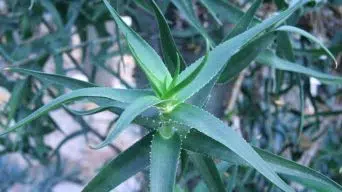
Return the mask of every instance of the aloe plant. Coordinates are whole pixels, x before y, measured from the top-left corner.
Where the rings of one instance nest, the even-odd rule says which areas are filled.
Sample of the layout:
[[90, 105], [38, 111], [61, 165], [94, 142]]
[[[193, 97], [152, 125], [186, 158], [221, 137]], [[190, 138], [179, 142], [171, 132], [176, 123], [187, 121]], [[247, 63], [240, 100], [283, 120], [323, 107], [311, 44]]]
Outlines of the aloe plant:
[[[22, 127], [52, 110], [79, 99], [88, 99], [98, 104], [99, 108], [78, 114], [91, 114], [108, 109], [121, 116], [111, 129], [104, 141], [90, 147], [97, 149], [107, 146], [132, 122], [139, 124], [148, 129], [149, 133], [124, 152], [104, 166], [99, 172], [85, 187], [82, 191], [109, 191], [148, 166], [150, 171], [150, 191], [155, 192], [171, 192], [175, 190], [177, 170], [181, 153], [187, 154], [197, 167], [209, 189], [213, 191], [225, 191], [225, 186], [213, 159], [220, 159], [241, 166], [252, 167], [280, 189], [284, 191], [294, 191], [278, 174], [288, 180], [292, 180], [319, 191], [342, 191], [342, 187], [327, 177], [311, 169], [253, 146], [246, 142], [241, 136], [219, 119], [203, 109], [212, 88], [217, 81], [228, 81], [234, 77], [254, 59], [262, 61], [277, 68], [305, 74], [316, 77], [327, 83], [342, 83], [341, 78], [318, 72], [292, 63], [277, 57], [269, 48], [278, 32], [283, 31], [299, 32], [304, 35], [309, 36], [295, 27], [281, 26], [295, 11], [303, 6], [307, 1], [300, 0], [293, 4], [286, 10], [260, 23], [250, 26], [260, 2], [257, 0], [245, 16], [241, 18], [240, 23], [225, 39], [226, 40], [215, 47], [212, 40], [208, 40], [208, 47], [212, 47], [205, 55], [186, 68], [184, 59], [175, 44], [166, 20], [157, 5], [153, 0], [148, 5], [155, 15], [159, 24], [163, 59], [134, 31], [122, 21], [120, 17], [107, 0], [103, 1], [123, 35], [136, 62], [145, 74], [151, 86], [149, 90], [105, 88], [59, 75], [50, 74], [18, 68], [10, 68], [9, 70], [34, 76], [39, 79], [71, 88], [72, 92], [65, 94], [53, 100], [6, 130], [0, 135], [4, 135]], [[177, 7], [186, 10], [189, 6], [184, 1], [173, 1]], [[196, 20], [195, 26], [199, 29], [204, 38], [210, 37]], [[152, 116], [145, 113], [149, 108], [155, 108]], [[191, 22], [193, 14], [186, 18]], [[332, 56], [328, 49], [324, 49]]]

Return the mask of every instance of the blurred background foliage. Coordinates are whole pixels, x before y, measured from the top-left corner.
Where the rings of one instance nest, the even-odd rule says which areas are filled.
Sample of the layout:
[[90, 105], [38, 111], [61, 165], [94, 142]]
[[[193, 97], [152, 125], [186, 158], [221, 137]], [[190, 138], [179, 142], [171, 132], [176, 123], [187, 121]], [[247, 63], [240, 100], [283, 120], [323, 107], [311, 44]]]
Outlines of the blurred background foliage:
[[[318, 170], [338, 183], [342, 184], [342, 85], [330, 85], [322, 84], [315, 78], [278, 70], [254, 62], [230, 83], [216, 86], [209, 102], [209, 110], [226, 121], [248, 141], [255, 145]], [[101, 0], [0, 0], [0, 69], [13, 66], [65, 75], [94, 83], [99, 85], [126, 88], [147, 86], [147, 81], [141, 72], [135, 67], [126, 43], [120, 35], [106, 8]], [[90, 179], [89, 175], [84, 175], [84, 167], [69, 161], [68, 154], [59, 153], [63, 145], [78, 137], [84, 137], [86, 148], [89, 139], [103, 139], [105, 135], [89, 117], [81, 117], [66, 108], [59, 122], [53, 117], [61, 114], [50, 114], [36, 120], [17, 134], [0, 138], [0, 191], [56, 191], [57, 184], [67, 181], [81, 187]], [[168, 20], [177, 44], [187, 63], [191, 63], [205, 53], [206, 46], [202, 35], [209, 35], [214, 44], [220, 42], [253, 2], [249, 0], [159, 0], [158, 3]], [[341, 62], [342, 42], [342, 2], [339, 0], [317, 1], [315, 7], [303, 9], [291, 19], [291, 25], [295, 25], [308, 31], [322, 41], [336, 56], [339, 66], [336, 70], [331, 61], [324, 54], [323, 50], [304, 38], [294, 34], [277, 37], [278, 47], [278, 55], [284, 55], [281, 42], [288, 37], [293, 45], [296, 63], [307, 67], [339, 76], [342, 72]], [[31, 77], [9, 72], [2, 70], [0, 74], [0, 129], [4, 129], [37, 109], [49, 100], [68, 91], [55, 82], [39, 81]], [[128, 23], [157, 50], [159, 50], [159, 34], [157, 22], [145, 2], [140, 0], [116, 0], [111, 3]], [[230, 189], [237, 191], [253, 191], [257, 188], [269, 191], [277, 191], [272, 188], [264, 188], [266, 180], [252, 169], [243, 168], [218, 162], [218, 167]], [[207, 191], [198, 173], [190, 162], [182, 174], [186, 176], [179, 180], [181, 188], [186, 190]], [[263, 19], [288, 6], [288, 2], [284, 0], [265, 0], [258, 11], [255, 21]], [[103, 162], [134, 142], [133, 138], [128, 137], [122, 139], [127, 142], [120, 147], [114, 144], [109, 147], [112, 152], [104, 158]], [[143, 174], [136, 180], [138, 188], [123, 188], [120, 190], [145, 191], [148, 177]], [[80, 127], [73, 132], [66, 131], [61, 125], [67, 122], [75, 122]], [[54, 137], [47, 137], [56, 132], [60, 132], [62, 136], [58, 144], [50, 145]], [[108, 127], [115, 122], [114, 118], [103, 123]], [[306, 191], [297, 184], [291, 185], [300, 191]], [[299, 137], [298, 129], [302, 129], [302, 133]], [[94, 163], [101, 167], [95, 158]]]

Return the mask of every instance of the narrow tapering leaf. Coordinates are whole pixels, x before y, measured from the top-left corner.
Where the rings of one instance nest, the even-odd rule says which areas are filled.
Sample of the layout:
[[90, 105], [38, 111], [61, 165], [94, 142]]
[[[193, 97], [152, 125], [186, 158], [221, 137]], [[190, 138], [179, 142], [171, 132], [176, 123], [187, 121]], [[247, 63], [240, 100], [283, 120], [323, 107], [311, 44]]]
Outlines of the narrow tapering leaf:
[[56, 74], [51, 74], [38, 71], [31, 70], [22, 68], [7, 68], [6, 70], [13, 72], [16, 72], [28, 75], [31, 75], [39, 79], [45, 83], [48, 83], [62, 85], [71, 89], [75, 89], [91, 87], [97, 87], [97, 85], [87, 82], [79, 80], [64, 76]]
[[[277, 34], [277, 40], [276, 38], [277, 45], [276, 50], [276, 54], [280, 57], [286, 60], [293, 62], [295, 62], [295, 58], [290, 38], [288, 32], [280, 31]], [[280, 93], [281, 92], [284, 79], [284, 71], [275, 69], [275, 93], [278, 97]]]
[[247, 30], [250, 25], [250, 24], [254, 18], [254, 16], [260, 5], [262, 1], [263, 0], [255, 0], [255, 1], [252, 5], [239, 21], [236, 24], [236, 25], [229, 34], [225, 37], [223, 41], [225, 41], [241, 33], [242, 33]]
[[[283, 22], [296, 10], [304, 4], [307, 0], [303, 0], [296, 3], [288, 9], [272, 17], [257, 25], [243, 33], [219, 45], [212, 50], [208, 55], [208, 61], [194, 81], [193, 81], [185, 88], [178, 92], [175, 96], [179, 101], [184, 101], [200, 90], [204, 86], [218, 74], [233, 55], [234, 55], [243, 47], [250, 42], [256, 37], [266, 33]], [[183, 81], [186, 77], [194, 71], [201, 63], [204, 58], [202, 57], [189, 67], [181, 73], [178, 79], [179, 82]]]
[[117, 157], [112, 160], [107, 164], [103, 166], [103, 167], [95, 177], [91, 179], [89, 183], [85, 187], [82, 191], [85, 192], [107, 192], [113, 189], [130, 177], [141, 171], [146, 168], [149, 164], [150, 152], [150, 146], [152, 139], [152, 132], [131, 146], [131, 147], [124, 151]]
[[159, 56], [149, 44], [145, 41], [123, 21], [119, 15], [110, 4], [107, 0], [103, 0], [106, 6], [110, 12], [120, 30], [124, 35], [126, 39], [134, 49], [136, 53], [136, 55], [139, 59], [141, 61], [140, 66], [144, 71], [144, 69], [148, 69], [159, 79], [157, 80], [163, 81], [166, 75], [171, 81], [171, 76], [169, 72], [163, 62]]
[[192, 1], [186, 0], [172, 0], [172, 3], [176, 6], [179, 11], [189, 23], [192, 26], [201, 34], [204, 38], [209, 40], [211, 46], [214, 46], [214, 42], [210, 36], [208, 34], [206, 30], [202, 25], [198, 19], [193, 9], [193, 6]]
[[150, 83], [152, 88], [156, 94], [156, 95], [161, 96], [166, 85], [163, 83], [166, 83], [168, 79], [166, 75], [162, 81], [158, 79], [153, 72], [153, 71], [146, 67], [140, 59], [133, 46], [128, 42], [128, 46], [131, 51], [132, 55], [135, 59], [136, 63], [140, 65]]
[[114, 140], [138, 115], [153, 106], [162, 102], [163, 101], [154, 96], [146, 96], [144, 97], [136, 98], [125, 110], [120, 116], [120, 117], [115, 124], [111, 129], [107, 136], [105, 140], [99, 144], [91, 147], [97, 149], [104, 147]]
[[238, 165], [235, 165], [233, 168], [233, 170], [228, 182], [228, 192], [233, 192], [234, 189], [236, 185], [237, 181], [238, 169]]
[[297, 64], [291, 62], [280, 58], [275, 55], [272, 51], [268, 50], [266, 50], [259, 55], [256, 60], [258, 62], [265, 65], [276, 68], [277, 69], [282, 70], [299, 73], [313, 77], [317, 78], [319, 80], [323, 83], [330, 84], [342, 84], [342, 78], [340, 77], [331, 75], [311, 69], [307, 67]]
[[[312, 169], [299, 164], [268, 152], [257, 147], [253, 147], [256, 152], [270, 165], [271, 169], [278, 173], [287, 178], [298, 182], [308, 187], [316, 190], [322, 192], [339, 192], [342, 190], [342, 186], [320, 173]], [[199, 153], [208, 155], [214, 158], [218, 158], [231, 163], [244, 166], [251, 166], [244, 159], [240, 157], [228, 148], [227, 147], [204, 134], [197, 131], [192, 131], [187, 135], [187, 139], [183, 141], [183, 148], [187, 150]]]
[[29, 89], [28, 82], [29, 84], [29, 80], [27, 78], [22, 80], [17, 81], [15, 85], [11, 94], [11, 96], [6, 106], [6, 109], [9, 110], [8, 116], [7, 117], [9, 122], [13, 119], [15, 114], [16, 114], [17, 110], [20, 106], [23, 100], [27, 94]]
[[13, 131], [49, 112], [50, 111], [62, 106], [64, 104], [73, 101], [81, 99], [90, 98], [105, 98], [125, 103], [130, 103], [138, 98], [151, 95], [151, 91], [137, 90], [114, 89], [112, 88], [101, 88], [98, 87], [94, 88], [89, 88], [79, 89], [63, 95], [55, 99], [50, 102], [29, 115], [10, 128], [5, 130], [4, 132], [0, 133], [0, 136]]
[[190, 153], [190, 157], [192, 161], [195, 165], [197, 170], [199, 170], [200, 173], [202, 178], [206, 184], [210, 192], [226, 192], [223, 182], [215, 164], [215, 162], [211, 159], [202, 155], [194, 153]]
[[174, 78], [177, 74], [177, 64], [180, 60], [180, 69], [182, 70], [186, 67], [185, 62], [175, 43], [171, 33], [171, 31], [165, 18], [162, 12], [157, 5], [154, 0], [151, 1], [151, 6], [153, 9], [155, 14], [158, 21], [159, 30], [160, 34], [160, 39], [162, 51], [165, 63], [169, 71], [173, 76]]
[[63, 27], [63, 22], [62, 18], [60, 14], [56, 8], [56, 7], [53, 3], [53, 2], [46, 0], [41, 0], [40, 3], [51, 15], [59, 29], [62, 29]]
[[75, 110], [70, 108], [66, 106], [64, 108], [73, 114], [79, 116], [84, 116], [91, 115], [104, 111], [114, 108], [123, 109], [127, 107], [127, 104], [115, 101], [109, 101], [109, 102], [93, 109], [87, 110]]
[[[237, 7], [228, 1], [218, 0], [200, 0], [209, 11], [209, 13], [213, 15], [213, 17], [217, 17], [222, 21], [228, 21], [232, 23], [238, 23], [239, 20], [243, 17], [245, 13]], [[260, 21], [260, 20], [255, 17], [254, 16], [252, 23], [253, 25], [261, 22]]]
[[206, 1], [201, 1], [203, 0], [199, 1], [204, 5], [210, 14], [217, 23], [217, 25], [218, 23], [221, 27], [223, 24], [219, 18], [219, 13], [218, 15], [217, 10], [213, 9], [211, 6], [206, 3]]
[[302, 81], [301, 80], [301, 75], [299, 74], [297, 74], [297, 81], [299, 89], [299, 96], [300, 104], [299, 102], [300, 110], [300, 117], [298, 129], [297, 139], [297, 143], [299, 143], [303, 130], [305, 118], [305, 101], [304, 86]]
[[[184, 88], [192, 82], [197, 76], [203, 68], [207, 62], [207, 56], [206, 54], [200, 65], [190, 74], [182, 81], [177, 84], [171, 89], [166, 94], [164, 97], [167, 98], [174, 95], [175, 94]], [[177, 82], [177, 80], [174, 81]]]
[[274, 42], [275, 36], [273, 33], [271, 33], [254, 40], [250, 43], [244, 47], [229, 60], [226, 66], [222, 72], [218, 81], [220, 83], [226, 83], [231, 80], [233, 79], [254, 60], [255, 60], [258, 55], [269, 46]]
[[285, 25], [286, 26], [282, 26], [276, 29], [279, 31], [285, 31], [290, 32], [297, 33], [305, 37], [321, 46], [321, 47], [331, 58], [336, 66], [337, 68], [337, 62], [335, 57], [325, 45], [319, 40], [315, 37], [309, 33], [299, 28], [293, 26]]
[[134, 0], [135, 3], [146, 11], [152, 14], [153, 11], [149, 3], [145, 0]]
[[181, 147], [181, 141], [179, 136], [176, 132], [171, 138], [166, 138], [162, 137], [159, 133], [156, 133], [153, 139], [151, 148], [150, 175], [151, 173], [150, 182], [151, 182], [150, 187], [151, 192], [173, 192], [175, 184], [175, 180], [178, 160], [180, 155]]
[[221, 121], [207, 112], [197, 107], [187, 104], [180, 104], [169, 114], [171, 118], [175, 120], [185, 124], [201, 132], [222, 144], [230, 149], [235, 153], [246, 161], [258, 171], [273, 183], [280, 188], [285, 191], [295, 191], [285, 183], [255, 151], [242, 137], [231, 128]]

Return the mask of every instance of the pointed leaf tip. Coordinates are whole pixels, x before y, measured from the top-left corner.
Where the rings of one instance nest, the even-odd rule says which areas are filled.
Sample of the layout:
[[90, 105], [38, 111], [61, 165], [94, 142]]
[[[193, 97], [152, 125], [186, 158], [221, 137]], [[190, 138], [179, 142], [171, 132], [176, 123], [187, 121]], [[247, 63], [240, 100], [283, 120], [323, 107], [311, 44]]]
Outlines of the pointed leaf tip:
[[161, 59], [154, 49], [139, 35], [122, 20], [120, 16], [107, 0], [103, 0], [104, 3], [114, 20], [117, 25], [117, 26], [125, 37], [126, 41], [130, 43], [136, 52], [138, 54], [134, 55], [141, 61], [140, 66], [146, 69], [149, 69], [159, 81], [163, 81], [164, 77], [166, 76], [170, 79], [171, 79], [171, 75]]
[[146, 96], [144, 97], [138, 98], [127, 107], [121, 115], [115, 124], [114, 127], [112, 127], [105, 140], [100, 143], [96, 145], [89, 146], [93, 149], [99, 149], [104, 147], [114, 140], [135, 118], [137, 116], [141, 113], [153, 106], [163, 102], [163, 101], [154, 96]]
[[278, 31], [285, 31], [295, 33], [297, 33], [318, 44], [328, 55], [333, 61], [336, 69], [338, 66], [338, 65], [337, 61], [335, 57], [327, 47], [318, 39], [314, 36], [308, 32], [296, 27], [287, 25], [285, 25], [275, 29]]
[[263, 175], [269, 180], [281, 189], [287, 191], [294, 192], [294, 190], [279, 177], [271, 168], [269, 164], [265, 162], [255, 150], [240, 136], [232, 129], [211, 114], [199, 108], [189, 104], [182, 103], [174, 110], [168, 115], [171, 119], [175, 120], [195, 129], [210, 137], [223, 145], [227, 147], [247, 162]]
[[178, 61], [183, 66], [179, 66], [183, 69], [185, 66], [185, 62], [180, 53], [172, 36], [172, 34], [166, 19], [163, 14], [154, 0], [151, 0], [151, 6], [157, 19], [159, 28], [160, 40], [161, 48], [163, 57], [166, 65], [169, 71], [173, 76], [174, 77], [176, 73]]
[[82, 192], [106, 192], [110, 191], [119, 185], [130, 177], [147, 167], [149, 163], [150, 145], [154, 132], [151, 132], [138, 141], [126, 150], [120, 153], [119, 155], [102, 167], [98, 174], [86, 185]]

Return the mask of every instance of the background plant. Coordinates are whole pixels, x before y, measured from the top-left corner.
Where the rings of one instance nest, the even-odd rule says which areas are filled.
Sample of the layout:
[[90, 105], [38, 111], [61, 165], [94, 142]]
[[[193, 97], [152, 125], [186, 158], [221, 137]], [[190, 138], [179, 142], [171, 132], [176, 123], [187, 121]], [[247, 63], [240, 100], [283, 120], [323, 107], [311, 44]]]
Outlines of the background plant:
[[[217, 78], [219, 82], [224, 82], [232, 79], [254, 59], [261, 64], [269, 65], [277, 69], [305, 74], [314, 77], [327, 84], [340, 84], [341, 78], [310, 69], [310, 68], [294, 64], [295, 58], [291, 50], [291, 45], [288, 40], [288, 35], [282, 31], [298, 32], [312, 40], [317, 41], [306, 33], [296, 28], [288, 26], [296, 22], [296, 20], [291, 18], [286, 20], [287, 26], [278, 27], [297, 9], [302, 8], [302, 3], [295, 4], [279, 15], [250, 29], [243, 33], [248, 27], [260, 22], [252, 17], [261, 2], [255, 2], [252, 6], [238, 22], [238, 25], [229, 33], [227, 37], [220, 37], [218, 34], [214, 40], [203, 27], [193, 12], [191, 4], [186, 1], [174, 1], [172, 2], [184, 16], [185, 20], [207, 40], [207, 50], [212, 49], [203, 59], [197, 61], [178, 76], [178, 69], [184, 69], [185, 62], [180, 53], [173, 44], [169, 30], [161, 12], [154, 6], [140, 2], [137, 3], [147, 11], [157, 15], [160, 31], [161, 44], [165, 63], [168, 69], [162, 67], [162, 62], [155, 53], [138, 35], [133, 32], [121, 21], [112, 8], [110, 9], [120, 29], [127, 38], [128, 46], [139, 65], [145, 73], [151, 84], [155, 95], [164, 100], [163, 101], [150, 96], [153, 93], [149, 91], [141, 91], [137, 92], [131, 91], [117, 90], [105, 88], [97, 88], [81, 89], [60, 97], [56, 100], [38, 111], [43, 112], [47, 109], [49, 110], [65, 101], [87, 97], [95, 97], [89, 100], [97, 103], [100, 107], [92, 111], [79, 113], [69, 110], [71, 115], [80, 114], [88, 114], [111, 108], [114, 113], [121, 113], [120, 108], [126, 108], [126, 112], [124, 112], [116, 124], [115, 132], [111, 132], [103, 144], [108, 144], [118, 132], [118, 127], [123, 127], [133, 119], [129, 112], [139, 113], [139, 109], [143, 112], [145, 108], [158, 103], [157, 107], [166, 113], [160, 117], [155, 117], [154, 121], [143, 117], [135, 119], [135, 123], [141, 124], [155, 129], [162, 130], [163, 137], [158, 136], [153, 139], [161, 145], [156, 144], [152, 149], [152, 154], [151, 158], [156, 160], [150, 162], [156, 162], [156, 166], [151, 166], [151, 190], [156, 189], [158, 192], [158, 187], [165, 187], [170, 190], [175, 173], [169, 175], [170, 182], [165, 178], [165, 185], [158, 185], [162, 182], [158, 179], [158, 174], [164, 174], [170, 171], [154, 171], [152, 170], [170, 169], [170, 167], [164, 167], [157, 161], [167, 157], [166, 154], [161, 156], [153, 156], [154, 152], [159, 150], [166, 152], [167, 149], [162, 149], [165, 138], [171, 137], [173, 149], [170, 153], [174, 159], [168, 165], [176, 166], [177, 159], [181, 148], [192, 151], [203, 153], [212, 157], [228, 161], [230, 164], [221, 164], [223, 172], [233, 169], [233, 176], [229, 178], [229, 184], [228, 188], [234, 188], [234, 181], [238, 175], [245, 174], [245, 180], [249, 180], [250, 175], [255, 173], [248, 171], [240, 165], [246, 165], [246, 161], [278, 186], [284, 189], [291, 190], [268, 169], [264, 169], [265, 166], [255, 165], [255, 161], [248, 160], [246, 155], [250, 149], [242, 150], [237, 150], [234, 145], [244, 146], [242, 139], [232, 143], [227, 143], [227, 139], [236, 133], [232, 132], [224, 138], [219, 139], [226, 133], [218, 134], [212, 130], [204, 135], [199, 132], [190, 132], [183, 141], [182, 147], [180, 146], [176, 136], [170, 136], [169, 129], [177, 126], [180, 137], [184, 137], [190, 128], [196, 128], [205, 133], [209, 127], [216, 124], [219, 126], [226, 126], [204, 112], [198, 111], [196, 113], [203, 113], [202, 118], [194, 119], [197, 116], [195, 112], [189, 118], [183, 119], [191, 110], [185, 110], [184, 108], [190, 107], [179, 103], [185, 100], [209, 82], [203, 89], [192, 97], [192, 103], [201, 107], [205, 101]], [[266, 82], [266, 92], [271, 92], [272, 99], [265, 98], [269, 100], [273, 100], [276, 107], [276, 112], [272, 112], [272, 107], [266, 105], [256, 109], [256, 113], [260, 112], [266, 115], [266, 118], [260, 120], [252, 115], [247, 114], [248, 124], [252, 125], [256, 122], [261, 121], [261, 125], [269, 126], [267, 136], [271, 138], [266, 141], [254, 141], [258, 145], [271, 147], [273, 143], [279, 143], [279, 141], [274, 142], [272, 138], [279, 139], [279, 136], [273, 136], [271, 123], [276, 125], [275, 132], [279, 134], [279, 129], [285, 129], [280, 117], [289, 111], [299, 119], [299, 126], [294, 125], [297, 129], [288, 129], [285, 139], [281, 138], [291, 144], [295, 143], [295, 151], [303, 129], [307, 134], [319, 128], [320, 119], [316, 114], [316, 121], [308, 127], [304, 127], [304, 122], [305, 118], [303, 111], [304, 98], [309, 97], [311, 102], [315, 103], [315, 97], [305, 95], [305, 84], [304, 77], [276, 70], [274, 77]], [[107, 166], [88, 186], [85, 190], [97, 189], [95, 190], [109, 190], [130, 176], [146, 166], [148, 162], [151, 136], [147, 135], [143, 139], [110, 163]], [[306, 169], [301, 172], [306, 174], [293, 175], [294, 171], [285, 169], [295, 166], [290, 162], [283, 160], [257, 149], [257, 152], [268, 162], [273, 164], [273, 166], [282, 164], [282, 167], [274, 171], [287, 175], [292, 174], [289, 178], [298, 180], [310, 186], [319, 190], [340, 190], [340, 186], [323, 176]], [[190, 160], [196, 168], [201, 174], [205, 182], [211, 190], [216, 191], [224, 189], [218, 170], [215, 167], [215, 163], [210, 159], [197, 154], [190, 153]], [[56, 75], [51, 75], [23, 69], [12, 69], [10, 70], [32, 75], [40, 79], [45, 83], [55, 83], [74, 89], [96, 86], [95, 85], [82, 82]], [[300, 88], [300, 97], [301, 107], [299, 112], [279, 106], [278, 99], [292, 89], [297, 83]], [[201, 1], [211, 14], [216, 22], [220, 23], [221, 19], [217, 17], [214, 11], [220, 11], [216, 6], [223, 8], [227, 8], [226, 12], [233, 10], [236, 15], [243, 13], [228, 4], [220, 5], [221, 1]], [[11, 110], [20, 104], [17, 100], [22, 101], [23, 92], [12, 94], [12, 102], [10, 102]], [[186, 170], [187, 160], [188, 153], [182, 150], [181, 167]], [[33, 90], [24, 81], [18, 84], [16, 90], [26, 89], [31, 92]], [[310, 59], [314, 52], [331, 55], [323, 45], [323, 48], [316, 50], [310, 50]], [[213, 138], [227, 146], [244, 158], [245, 162], [222, 145], [210, 139]], [[27, 121], [37, 117], [37, 111], [18, 123], [22, 125]], [[6, 47], [3, 52], [6, 59], [14, 61], [13, 56], [8, 54], [10, 48]], [[205, 124], [197, 124], [204, 120], [203, 115], [209, 119], [212, 119], [210, 126], [204, 127]], [[266, 180], [258, 174], [254, 174], [256, 179], [253, 183], [262, 183]], [[320, 115], [338, 115], [339, 111], [331, 111], [318, 114]], [[54, 55], [54, 58], [57, 62], [59, 54], [54, 47], [52, 53], [47, 53]], [[126, 175], [117, 176], [114, 168], [121, 169]], [[138, 97], [145, 96], [142, 100], [138, 99], [135, 104], [125, 105]], [[121, 102], [109, 102], [98, 97], [106, 97]], [[205, 141], [206, 138], [207, 142], [200, 150], [198, 140]], [[131, 155], [136, 153], [137, 150], [143, 154], [137, 159]], [[50, 7], [49, 10], [53, 10], [52, 6], [46, 5], [46, 1], [41, 1], [42, 7]], [[232, 39], [216, 47], [215, 45], [222, 39], [226, 40]], [[240, 104], [250, 105], [251, 99], [247, 99]], [[307, 54], [308, 50], [293, 50], [302, 54]], [[35, 57], [35, 59], [24, 60], [29, 64], [41, 57]], [[134, 165], [141, 167], [133, 171], [128, 167]], [[244, 95], [248, 95], [248, 87], [242, 88]], [[220, 77], [212, 78], [222, 69], [223, 71]], [[177, 119], [177, 121], [168, 123], [167, 118]], [[241, 184], [240, 188], [249, 188], [248, 184]], [[58, 95], [65, 91], [59, 86]], [[129, 159], [137, 160], [130, 164], [126, 164]], [[77, 69], [82, 71], [81, 65], [75, 64]], [[294, 169], [305, 169], [297, 164]], [[271, 43], [277, 37], [277, 46]], [[227, 117], [228, 119], [233, 113], [228, 110]], [[309, 172], [315, 178], [306, 178]], [[42, 140], [41, 132], [36, 140]], [[258, 157], [254, 152], [250, 151], [254, 158]], [[210, 150], [207, 149], [220, 149], [221, 152]], [[62, 29], [59, 33], [63, 34], [66, 30]], [[338, 156], [337, 161], [332, 158], [332, 162], [338, 163]], [[61, 42], [54, 39], [51, 43]], [[31, 134], [22, 134], [25, 136], [31, 137]], [[122, 54], [123, 50], [120, 49], [118, 54]], [[40, 127], [32, 126], [35, 128], [44, 130]], [[208, 77], [215, 79], [210, 82]], [[289, 86], [284, 89], [282, 84]], [[109, 180], [102, 180], [101, 177], [107, 178]], [[275, 121], [275, 123], [264, 122], [267, 121]], [[97, 181], [103, 181], [106, 183], [97, 183]], [[184, 123], [191, 126], [188, 127], [183, 125]], [[105, 45], [100, 47], [104, 49], [106, 49]], [[202, 39], [197, 34], [197, 39]], [[51, 127], [56, 127], [52, 122]], [[49, 151], [48, 146], [44, 151]], [[282, 148], [275, 151], [281, 152]], [[43, 102], [37, 104], [37, 108]], [[190, 171], [184, 171], [185, 175]], [[33, 67], [38, 64], [34, 62]], [[271, 105], [269, 101], [265, 104]], [[234, 137], [230, 139], [235, 139], [240, 137]], [[58, 67], [63, 71], [62, 66]], [[281, 7], [287, 5], [277, 5]], [[275, 54], [272, 50], [277, 50]], [[277, 83], [272, 86], [272, 82]], [[254, 130], [252, 126], [249, 130]], [[199, 183], [198, 188], [202, 188]], [[22, 50], [17, 53], [23, 53]], [[284, 82], [288, 80], [289, 78], [290, 82]], [[175, 106], [175, 112], [172, 110]], [[230, 130], [228, 127], [224, 130]], [[224, 65], [228, 66], [223, 69]], [[13, 114], [8, 117], [12, 118]], [[260, 159], [261, 164], [264, 162]], [[218, 14], [222, 16], [226, 14]], [[335, 50], [334, 46], [331, 50]], [[196, 111], [195, 107], [192, 111]], [[45, 145], [37, 145], [40, 147]], [[334, 167], [338, 169], [338, 165]], [[87, 128], [87, 131], [92, 129]], [[266, 50], [262, 52], [259, 50]], [[307, 57], [303, 60], [306, 61]]]

